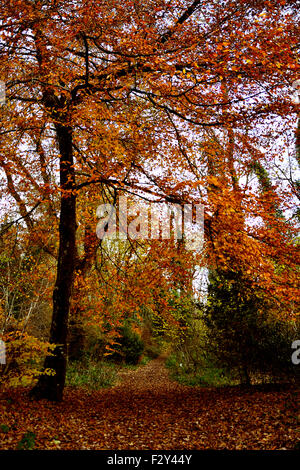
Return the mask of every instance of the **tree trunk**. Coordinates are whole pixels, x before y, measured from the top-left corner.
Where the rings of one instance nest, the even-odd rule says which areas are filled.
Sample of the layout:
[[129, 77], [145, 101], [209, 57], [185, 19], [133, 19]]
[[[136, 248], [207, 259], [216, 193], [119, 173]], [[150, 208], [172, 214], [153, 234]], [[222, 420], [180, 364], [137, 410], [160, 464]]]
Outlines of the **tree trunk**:
[[84, 254], [82, 258], [77, 257], [77, 261], [75, 269], [81, 274], [77, 279], [76, 288], [74, 288], [72, 297], [73, 305], [71, 305], [68, 338], [68, 360], [81, 360], [85, 351], [86, 339], [84, 328], [82, 321], [82, 309], [80, 302], [85, 283], [85, 278], [93, 263], [99, 241], [95, 232], [87, 221], [84, 230]]
[[246, 365], [244, 364], [242, 367], [242, 384], [247, 387], [249, 387], [251, 385], [251, 381], [248, 369]]
[[57, 345], [52, 356], [47, 356], [43, 367], [55, 370], [55, 375], [42, 375], [35, 386], [31, 391], [31, 396], [36, 399], [41, 399], [43, 398], [54, 401], [61, 401], [63, 396], [63, 391], [65, 382], [67, 359], [67, 346], [68, 318], [70, 306], [70, 301], [75, 265], [76, 248], [75, 244], [76, 228], [76, 206], [75, 177], [72, 148], [72, 128], [60, 124], [56, 124], [56, 131], [60, 154], [60, 178], [61, 200], [59, 231], [59, 248], [56, 281], [53, 293], [53, 313], [50, 334], [50, 342]]
[[81, 309], [76, 305], [71, 309], [70, 316], [69, 328], [68, 341], [68, 361], [74, 361], [82, 359], [85, 348], [85, 334], [82, 325], [80, 321]]

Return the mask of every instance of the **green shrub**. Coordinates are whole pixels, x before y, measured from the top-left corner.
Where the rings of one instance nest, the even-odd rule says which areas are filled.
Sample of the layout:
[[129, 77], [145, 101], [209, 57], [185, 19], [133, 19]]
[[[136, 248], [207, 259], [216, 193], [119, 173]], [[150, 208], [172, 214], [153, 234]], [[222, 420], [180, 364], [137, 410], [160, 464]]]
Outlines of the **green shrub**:
[[34, 449], [35, 445], [35, 441], [36, 437], [35, 433], [34, 433], [30, 431], [24, 434], [22, 438], [18, 443], [17, 446], [17, 450], [30, 450]]
[[1, 424], [0, 426], [0, 430], [4, 433], [10, 432], [9, 431], [10, 429], [8, 425], [4, 424]]
[[118, 345], [115, 346], [115, 352], [110, 355], [110, 359], [117, 362], [124, 362], [128, 364], [134, 365], [138, 364], [144, 350], [144, 343], [139, 335], [131, 330], [131, 329], [127, 324], [119, 329], [120, 337], [118, 340]]
[[66, 383], [71, 386], [87, 388], [92, 390], [96, 390], [107, 387], [111, 386], [114, 382], [116, 378], [116, 370], [113, 364], [104, 361], [96, 363], [87, 362], [87, 363], [75, 361], [70, 363], [67, 370], [66, 379]]
[[233, 373], [227, 373], [222, 368], [218, 368], [208, 361], [206, 362], [202, 357], [201, 362], [197, 367], [190, 368], [190, 363], [185, 361], [186, 357], [177, 351], [169, 356], [166, 361], [166, 367], [169, 369], [171, 378], [176, 381], [184, 385], [195, 386], [203, 386], [208, 387], [212, 386], [216, 387], [237, 384], [237, 379]]

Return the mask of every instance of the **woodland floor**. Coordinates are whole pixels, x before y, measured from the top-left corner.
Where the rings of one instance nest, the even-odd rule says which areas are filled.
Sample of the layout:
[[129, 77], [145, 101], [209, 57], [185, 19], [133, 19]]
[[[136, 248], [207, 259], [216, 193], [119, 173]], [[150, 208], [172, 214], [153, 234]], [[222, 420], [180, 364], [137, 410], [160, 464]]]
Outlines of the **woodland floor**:
[[119, 375], [119, 381], [115, 387], [94, 392], [86, 391], [82, 389], [66, 388], [63, 403], [55, 404], [46, 401], [34, 402], [27, 397], [28, 390], [11, 391], [0, 398], [0, 449], [16, 449], [23, 436], [29, 431], [35, 434], [35, 449], [81, 449], [114, 450], [128, 449], [137, 450], [230, 449], [264, 450], [277, 449], [293, 449], [299, 440], [299, 409], [296, 401], [300, 391], [293, 387], [254, 387], [247, 389], [239, 387], [211, 388], [189, 387], [180, 385], [170, 380], [161, 357], [136, 370], [122, 371]]

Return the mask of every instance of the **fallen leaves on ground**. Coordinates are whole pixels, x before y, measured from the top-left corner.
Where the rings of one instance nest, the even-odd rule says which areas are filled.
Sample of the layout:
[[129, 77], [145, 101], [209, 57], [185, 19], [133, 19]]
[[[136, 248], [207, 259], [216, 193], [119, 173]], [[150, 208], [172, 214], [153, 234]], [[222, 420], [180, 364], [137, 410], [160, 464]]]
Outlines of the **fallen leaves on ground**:
[[299, 413], [298, 409], [299, 390], [295, 387], [253, 387], [249, 389], [238, 387], [215, 388], [187, 387], [170, 380], [161, 357], [136, 370], [119, 373], [119, 382], [112, 388], [94, 392], [66, 387], [63, 403], [50, 403], [45, 400], [34, 402], [28, 398], [26, 389], [18, 389], [2, 395], [0, 403], [0, 449], [16, 449], [26, 434], [35, 435], [34, 444], [36, 449], [81, 449], [112, 450], [130, 449], [134, 450], [207, 449], [265, 449], [293, 449], [299, 439]]

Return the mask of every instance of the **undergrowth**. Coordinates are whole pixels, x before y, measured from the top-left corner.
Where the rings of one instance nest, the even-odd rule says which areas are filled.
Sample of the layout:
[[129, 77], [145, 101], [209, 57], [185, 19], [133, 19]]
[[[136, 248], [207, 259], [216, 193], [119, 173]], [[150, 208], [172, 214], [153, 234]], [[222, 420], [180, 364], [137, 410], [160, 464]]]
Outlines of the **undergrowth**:
[[66, 379], [66, 384], [70, 386], [77, 387], [87, 388], [93, 390], [97, 390], [103, 388], [109, 387], [113, 385], [116, 379], [117, 372], [117, 368], [115, 364], [109, 363], [104, 361], [98, 362], [94, 362], [84, 363], [79, 361], [75, 361], [70, 363], [67, 370]]

